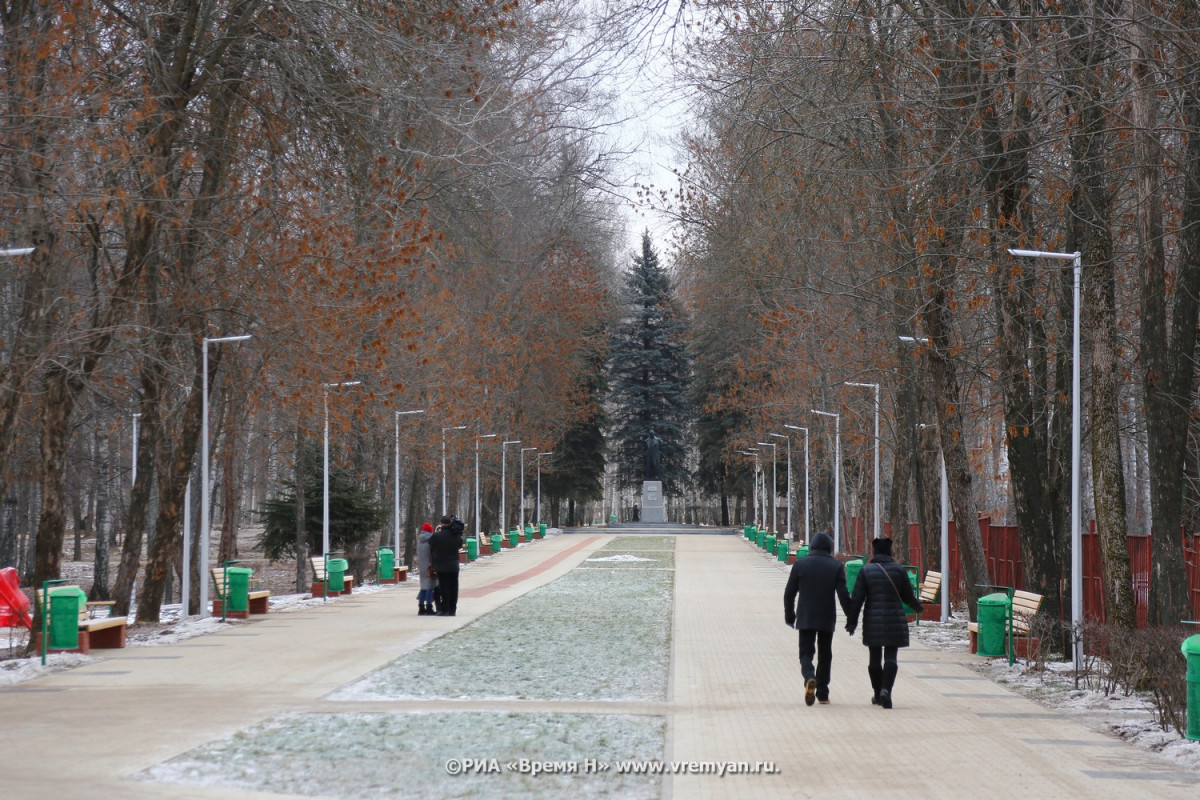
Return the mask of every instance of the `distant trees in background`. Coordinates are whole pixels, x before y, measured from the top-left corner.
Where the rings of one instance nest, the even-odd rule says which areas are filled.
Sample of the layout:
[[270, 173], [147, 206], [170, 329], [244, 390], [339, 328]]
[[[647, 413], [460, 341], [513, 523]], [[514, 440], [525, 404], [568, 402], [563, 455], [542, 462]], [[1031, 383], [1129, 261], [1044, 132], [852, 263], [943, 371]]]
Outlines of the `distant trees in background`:
[[652, 431], [661, 441], [661, 464], [664, 495], [678, 495], [690, 488], [691, 409], [687, 403], [692, 374], [687, 351], [687, 322], [682, 304], [678, 303], [668, 270], [661, 265], [648, 233], [643, 233], [641, 249], [626, 272], [619, 320], [614, 324], [608, 368], [610, 413], [608, 434], [615, 464], [617, 488], [641, 487], [645, 474], [646, 441]]
[[[185, 0], [35, 1], [0, 7], [0, 159], [0, 243], [36, 246], [33, 255], [0, 259], [0, 498], [0, 559], [21, 565], [26, 582], [56, 577], [67, 526], [84, 525], [123, 552], [116, 577], [98, 570], [93, 595], [114, 597], [123, 612], [138, 592], [138, 619], [156, 619], [172, 575], [180, 571], [184, 493], [199, 464], [203, 384], [209, 384], [213, 493], [223, 553], [235, 546], [238, 518], [276, 496], [298, 455], [330, 425], [332, 460], [372, 497], [391, 499], [395, 409], [427, 409], [402, 427], [405, 516], [440, 513], [437, 488], [442, 426], [504, 429], [547, 450], [594, 412], [585, 384], [603, 337], [578, 335], [605, 325], [618, 230], [605, 192], [611, 160], [591, 123], [613, 31], [567, 45], [587, 23], [572, 3], [513, 4], [427, 3]], [[465, 516], [472, 438], [450, 435], [447, 446], [454, 510]], [[208, 344], [208, 375], [203, 374], [203, 339], [244, 333], [249, 342]], [[326, 407], [322, 385], [353, 380], [360, 386], [332, 392]], [[132, 429], [136, 414], [138, 467], [132, 486]], [[498, 459], [484, 463], [492, 486], [499, 480]]]
[[[872, 405], [869, 391], [843, 388], [845, 380], [882, 384], [885, 515], [903, 535], [903, 522], [919, 519], [926, 558], [936, 552], [937, 458], [944, 453], [968, 585], [990, 583], [973, 523], [980, 512], [1017, 523], [1028, 582], [1059, 613], [1069, 552], [1072, 291], [1070, 261], [1013, 257], [1007, 248], [1083, 253], [1084, 506], [1100, 537], [1109, 618], [1133, 624], [1126, 533], [1154, 533], [1153, 620], [1168, 624], [1190, 615], [1179, 528], [1194, 532], [1197, 517], [1196, 336], [1200, 299], [1200, 22], [1195, 5], [1136, 0], [1125, 3], [842, 0], [818, 5], [701, 2], [693, 23], [686, 82], [702, 87], [702, 126], [690, 138], [676, 209], [683, 226], [676, 267], [699, 340], [696, 369], [705, 387], [705, 441], [724, 455], [701, 461], [707, 487], [747, 467], [736, 450], [784, 423], [804, 424], [812, 407], [842, 412], [844, 508], [870, 522]], [[818, 525], [828, 522], [830, 439], [813, 436]]]

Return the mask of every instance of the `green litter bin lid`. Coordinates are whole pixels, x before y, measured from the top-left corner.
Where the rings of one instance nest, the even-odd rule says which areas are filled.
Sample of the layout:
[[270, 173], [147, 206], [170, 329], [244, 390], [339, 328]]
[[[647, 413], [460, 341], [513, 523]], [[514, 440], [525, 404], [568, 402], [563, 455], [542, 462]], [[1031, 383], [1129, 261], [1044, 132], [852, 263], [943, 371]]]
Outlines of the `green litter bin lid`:
[[345, 571], [348, 567], [348, 560], [343, 558], [330, 558], [327, 562], [329, 570], [334, 571]]

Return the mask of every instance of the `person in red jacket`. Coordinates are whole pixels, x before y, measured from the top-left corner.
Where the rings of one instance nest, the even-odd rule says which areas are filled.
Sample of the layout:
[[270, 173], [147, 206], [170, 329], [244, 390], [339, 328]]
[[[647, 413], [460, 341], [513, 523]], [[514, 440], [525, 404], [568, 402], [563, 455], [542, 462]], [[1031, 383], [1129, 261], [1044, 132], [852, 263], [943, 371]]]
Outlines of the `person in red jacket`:
[[[844, 565], [833, 556], [833, 540], [827, 533], [821, 532], [814, 537], [808, 554], [793, 564], [784, 593], [785, 623], [799, 631], [799, 658], [805, 685], [805, 704], [811, 706], [816, 701], [828, 704], [832, 657], [832, 641], [836, 626], [835, 597], [845, 613], [850, 602]], [[814, 653], [818, 657], [815, 669], [813, 662]]]

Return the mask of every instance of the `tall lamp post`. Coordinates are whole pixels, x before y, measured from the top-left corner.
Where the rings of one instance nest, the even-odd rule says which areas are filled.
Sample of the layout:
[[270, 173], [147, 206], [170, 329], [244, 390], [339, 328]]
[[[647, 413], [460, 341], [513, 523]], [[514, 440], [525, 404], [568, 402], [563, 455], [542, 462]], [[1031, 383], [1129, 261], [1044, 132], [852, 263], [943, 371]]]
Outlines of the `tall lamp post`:
[[329, 516], [330, 506], [329, 483], [329, 427], [328, 394], [330, 388], [336, 388], [360, 385], [361, 381], [322, 383], [324, 391], [324, 429], [323, 452], [323, 500], [322, 523], [322, 553], [327, 556], [330, 551], [330, 533]]
[[513, 444], [520, 444], [522, 440], [502, 440], [502, 468], [500, 517], [502, 534], [507, 530], [507, 521], [505, 516], [506, 504], [506, 446]]
[[812, 414], [831, 417], [835, 420], [835, 488], [834, 507], [834, 553], [841, 552], [840, 543], [840, 473], [841, 469], [840, 446], [840, 413], [811, 409]]
[[[762, 447], [771, 447], [773, 452], [772, 463], [772, 483], [770, 495], [771, 523], [769, 529], [773, 532], [777, 532], [777, 478], [776, 474], [777, 456], [777, 444], [773, 442], [764, 442], [760, 441], [755, 443]], [[765, 492], [763, 500], [767, 499]], [[765, 482], [765, 473], [764, 475], [764, 484]]]
[[880, 407], [880, 387], [879, 383], [845, 382], [847, 386], [863, 388], [872, 388], [874, 392], [874, 462], [873, 523], [873, 538], [877, 539], [881, 538], [880, 499], [880, 446], [879, 429]]
[[446, 459], [446, 435], [447, 431], [465, 430], [467, 426], [465, 425], [443, 427], [441, 434], [441, 462], [442, 484], [442, 515], [448, 514], [447, 476]]
[[245, 341], [251, 338], [250, 334], [221, 337], [203, 337], [202, 342], [202, 426], [201, 439], [202, 451], [201, 455], [202, 473], [201, 519], [199, 549], [200, 604], [198, 611], [201, 618], [208, 616], [209, 586], [210, 494], [208, 400], [208, 345]]
[[474, 445], [475, 452], [474, 467], [475, 511], [476, 531], [477, 541], [481, 540], [482, 534], [480, 491], [479, 468], [479, 444], [481, 440], [486, 439], [496, 438], [498, 434], [490, 434], [476, 435]]
[[[941, 551], [940, 568], [942, 573], [941, 586], [941, 621], [946, 622], [949, 618], [950, 561], [949, 556], [949, 514], [948, 483], [944, 455], [939, 446], [940, 474], [940, 506], [941, 510], [940, 547]], [[919, 423], [917, 427], [923, 429], [937, 427], [932, 424]]]
[[778, 438], [783, 438], [787, 443], [786, 453], [787, 461], [787, 472], [786, 476], [787, 490], [786, 495], [787, 499], [786, 522], [786, 535], [789, 540], [793, 538], [792, 521], [792, 469], [790, 449], [790, 437], [787, 435], [771, 432], [767, 436]]
[[1071, 597], [1073, 652], [1074, 669], [1078, 672], [1083, 668], [1083, 645], [1082, 632], [1083, 620], [1081, 515], [1080, 506], [1081, 454], [1080, 324], [1082, 255], [1078, 250], [1072, 253], [1008, 248], [1008, 253], [1016, 257], [1043, 258], [1073, 262], [1072, 414], [1071, 562]]
[[401, 416], [419, 415], [425, 413], [424, 409], [414, 409], [416, 410], [399, 411], [395, 412], [394, 467], [394, 553], [398, 555], [400, 551], [401, 532], [400, 528], [401, 494], [400, 468], [401, 464], [400, 453], [399, 424]]
[[526, 525], [525, 514], [524, 475], [525, 477], [524, 464], [524, 453], [528, 451], [537, 451], [538, 447], [525, 447], [520, 449], [520, 469], [521, 473], [520, 480], [519, 527], [523, 528]]
[[783, 427], [794, 430], [802, 431], [805, 436], [804, 452], [805, 470], [805, 509], [804, 528], [805, 536], [804, 540], [806, 544], [811, 544], [809, 527], [810, 523], [809, 456], [809, 430], [807, 427], [797, 426], [785, 423]]
[[540, 491], [541, 481], [541, 471], [540, 464], [542, 456], [552, 456], [554, 451], [547, 451], [537, 453], [537, 496], [536, 500], [537, 504], [535, 516], [535, 523], [540, 527], [541, 489]]
[[759, 522], [758, 509], [759, 451], [755, 448], [747, 448], [749, 449], [737, 451], [740, 453], [754, 458], [754, 476], [753, 481], [754, 487], [752, 503], [752, 513], [756, 526]]

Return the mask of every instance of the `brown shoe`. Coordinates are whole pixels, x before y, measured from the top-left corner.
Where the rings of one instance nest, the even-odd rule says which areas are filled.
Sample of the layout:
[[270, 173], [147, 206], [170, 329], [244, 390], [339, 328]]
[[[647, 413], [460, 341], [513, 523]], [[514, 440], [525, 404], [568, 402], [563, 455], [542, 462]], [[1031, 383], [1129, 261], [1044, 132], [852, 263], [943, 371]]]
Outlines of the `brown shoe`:
[[816, 699], [816, 693], [817, 683], [815, 679], [808, 679], [806, 682], [805, 695], [804, 699], [807, 706], [812, 706]]

